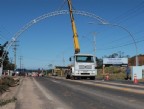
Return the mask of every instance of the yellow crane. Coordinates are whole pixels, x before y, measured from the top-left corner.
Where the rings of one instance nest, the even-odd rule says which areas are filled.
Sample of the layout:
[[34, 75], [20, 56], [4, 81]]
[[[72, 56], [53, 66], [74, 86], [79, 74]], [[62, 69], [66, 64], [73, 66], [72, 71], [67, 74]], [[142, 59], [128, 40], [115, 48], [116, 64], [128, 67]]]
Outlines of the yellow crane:
[[96, 67], [96, 63], [95, 56], [94, 56], [90, 54], [82, 54], [80, 53], [80, 49], [79, 45], [78, 36], [75, 23], [74, 20], [74, 18], [73, 13], [71, 0], [67, 0], [68, 2], [70, 16], [72, 27], [73, 34], [73, 38], [74, 44], [75, 52], [74, 56], [73, 56], [68, 59], [72, 62], [68, 72], [66, 74], [66, 79], [72, 79], [85, 78], [89, 78], [93, 80], [94, 80], [96, 75], [97, 75], [97, 70], [95, 69]]
[[74, 43], [75, 53], [76, 54], [80, 52], [79, 41], [78, 40], [78, 36], [75, 23], [74, 20], [73, 12], [72, 9], [72, 5], [71, 0], [67, 0], [68, 2], [69, 9], [71, 21], [73, 33], [73, 39]]

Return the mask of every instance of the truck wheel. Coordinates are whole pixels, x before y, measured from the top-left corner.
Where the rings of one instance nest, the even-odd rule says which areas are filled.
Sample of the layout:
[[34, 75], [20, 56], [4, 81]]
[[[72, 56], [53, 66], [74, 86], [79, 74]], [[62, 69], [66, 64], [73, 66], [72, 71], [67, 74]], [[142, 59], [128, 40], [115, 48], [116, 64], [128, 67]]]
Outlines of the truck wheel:
[[74, 76], [72, 76], [71, 79], [74, 80], [77, 78]]
[[91, 80], [95, 80], [95, 75], [94, 77], [90, 77]]
[[67, 74], [66, 79], [70, 79], [70, 75], [68, 75]]

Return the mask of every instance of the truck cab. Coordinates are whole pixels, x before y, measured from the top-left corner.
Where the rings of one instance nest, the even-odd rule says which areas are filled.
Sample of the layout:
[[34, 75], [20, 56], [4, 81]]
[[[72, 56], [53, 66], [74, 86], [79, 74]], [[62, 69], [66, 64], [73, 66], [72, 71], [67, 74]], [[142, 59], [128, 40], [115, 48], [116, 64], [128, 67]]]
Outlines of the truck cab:
[[75, 54], [75, 55], [69, 58], [69, 59], [71, 62], [71, 67], [70, 74], [69, 72], [66, 76], [71, 78], [72, 79], [77, 79], [86, 78], [90, 78], [91, 80], [95, 80], [95, 76], [97, 75], [96, 65], [96, 61], [95, 56], [94, 56], [90, 54]]

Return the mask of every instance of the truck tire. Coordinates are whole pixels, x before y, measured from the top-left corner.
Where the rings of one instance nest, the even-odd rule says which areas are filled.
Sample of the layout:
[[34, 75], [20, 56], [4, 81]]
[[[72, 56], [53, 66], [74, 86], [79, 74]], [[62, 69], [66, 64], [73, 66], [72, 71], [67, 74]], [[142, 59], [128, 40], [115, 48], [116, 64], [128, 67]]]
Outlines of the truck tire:
[[68, 75], [67, 74], [66, 79], [70, 79], [70, 75]]
[[90, 77], [91, 80], [95, 80], [95, 75], [94, 77]]
[[72, 76], [71, 79], [74, 80], [77, 78], [74, 76]]

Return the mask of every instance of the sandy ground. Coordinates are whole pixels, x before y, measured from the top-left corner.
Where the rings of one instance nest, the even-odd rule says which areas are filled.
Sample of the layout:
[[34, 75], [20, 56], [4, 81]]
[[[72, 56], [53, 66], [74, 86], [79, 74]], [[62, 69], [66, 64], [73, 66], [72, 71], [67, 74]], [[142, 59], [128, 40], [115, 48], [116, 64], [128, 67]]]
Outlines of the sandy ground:
[[[12, 97], [16, 97], [17, 92], [18, 94], [18, 90], [20, 86], [21, 85], [18, 85], [14, 87], [10, 87], [9, 90], [0, 96], [0, 99], [4, 100], [8, 100], [14, 98]], [[13, 103], [8, 103], [8, 104], [1, 107], [0, 108], [1, 109], [15, 109], [15, 106], [16, 102], [11, 102]], [[22, 80], [22, 78], [20, 82], [21, 84]], [[19, 78], [19, 77], [18, 76], [18, 78]]]
[[25, 77], [27, 78], [24, 78], [22, 85], [22, 87], [20, 87], [18, 95], [17, 94], [17, 98], [18, 100], [16, 105], [18, 106], [15, 108], [26, 109], [40, 109], [43, 107], [41, 107], [43, 103], [43, 102], [40, 98], [39, 100], [39, 95], [35, 92], [37, 92], [35, 84], [34, 85], [32, 77], [31, 80], [29, 77]]

